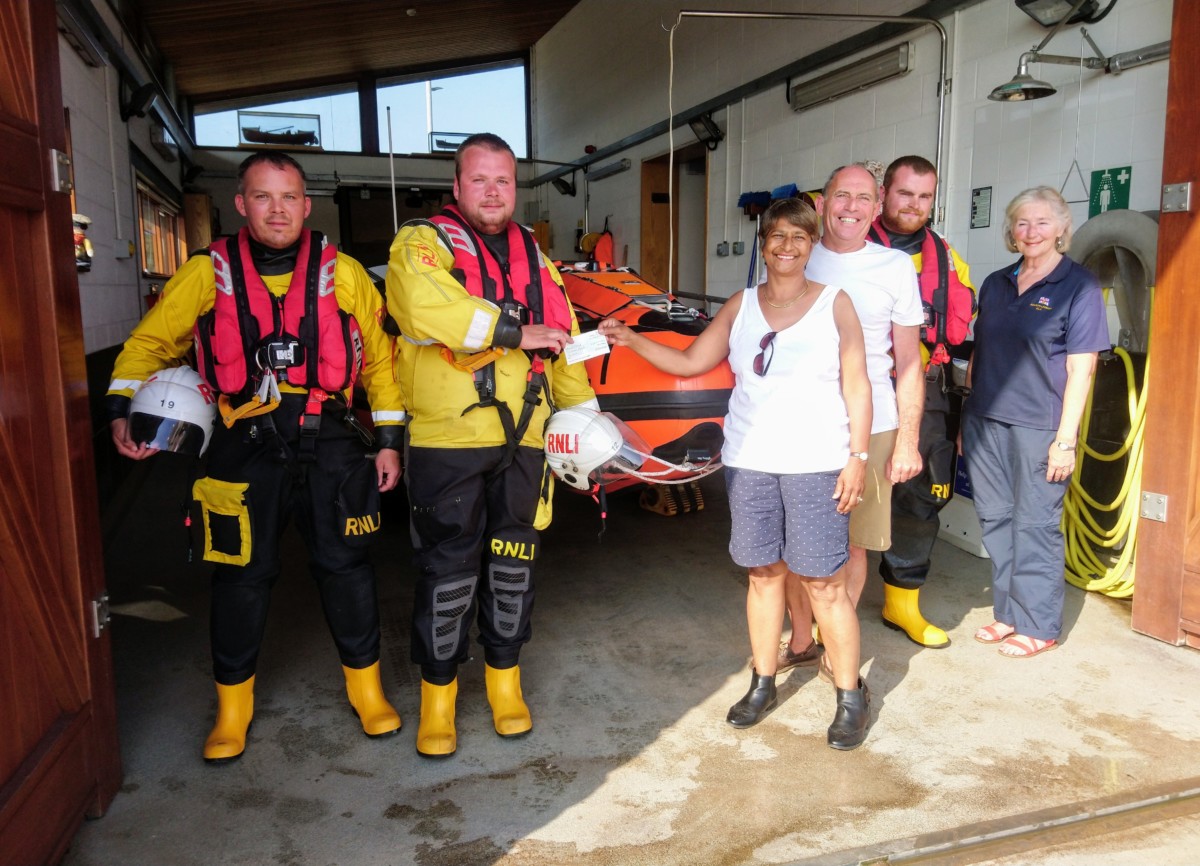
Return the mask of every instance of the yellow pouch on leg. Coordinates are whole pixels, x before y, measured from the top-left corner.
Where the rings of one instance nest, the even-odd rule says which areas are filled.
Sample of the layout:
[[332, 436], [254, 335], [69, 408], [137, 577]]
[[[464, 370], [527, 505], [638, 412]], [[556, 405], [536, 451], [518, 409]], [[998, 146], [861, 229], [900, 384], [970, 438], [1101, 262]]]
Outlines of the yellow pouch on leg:
[[552, 511], [555, 477], [547, 462], [544, 467], [544, 475], [541, 490], [534, 521], [534, 528], [540, 531], [545, 529], [551, 524], [553, 517]]
[[200, 504], [204, 526], [204, 560], [224, 564], [243, 566], [249, 563], [252, 551], [249, 506], [244, 496], [250, 484], [224, 481], [207, 477], [196, 480], [193, 487], [193, 498]]

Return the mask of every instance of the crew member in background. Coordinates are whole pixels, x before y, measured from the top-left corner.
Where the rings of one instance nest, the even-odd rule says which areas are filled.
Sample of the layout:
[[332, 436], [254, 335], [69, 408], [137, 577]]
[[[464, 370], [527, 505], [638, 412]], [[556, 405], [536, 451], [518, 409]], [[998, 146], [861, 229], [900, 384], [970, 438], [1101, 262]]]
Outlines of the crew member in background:
[[[293, 158], [276, 152], [258, 152], [241, 163], [234, 205], [247, 223], [235, 237], [214, 241], [207, 255], [193, 256], [169, 281], [156, 304], [134, 330], [117, 359], [107, 399], [112, 438], [119, 453], [139, 461], [157, 452], [132, 438], [126, 418], [133, 393], [160, 368], [177, 365], [196, 341], [199, 373], [220, 396], [221, 417], [208, 452], [208, 474], [193, 487], [204, 517], [205, 559], [215, 562], [211, 605], [211, 644], [218, 703], [217, 721], [204, 746], [204, 759], [219, 763], [240, 757], [253, 714], [256, 663], [267, 618], [270, 593], [280, 569], [280, 536], [294, 513], [343, 668], [348, 698], [368, 736], [398, 732], [402, 720], [383, 695], [379, 672], [380, 632], [375, 578], [365, 545], [379, 525], [379, 494], [398, 484], [404, 412], [400, 388], [392, 375], [390, 343], [382, 328], [382, 300], [363, 267], [303, 225], [311, 210], [302, 168]], [[360, 373], [372, 408], [376, 457], [368, 460], [367, 432], [356, 425], [347, 405], [352, 384]]]
[[917, 599], [930, 570], [932, 549], [940, 527], [939, 510], [949, 500], [954, 471], [955, 446], [948, 427], [949, 403], [947, 389], [953, 386], [951, 359], [946, 347], [965, 341], [976, 306], [968, 267], [949, 244], [927, 226], [936, 199], [937, 177], [935, 166], [922, 156], [910, 155], [893, 160], [884, 174], [882, 213], [870, 230], [868, 239], [910, 255], [919, 280], [925, 320], [921, 333], [925, 396], [918, 445], [923, 467], [921, 473], [892, 489], [892, 546], [882, 554], [880, 569], [884, 584], [883, 624], [905, 633], [913, 642], [928, 648], [946, 648], [951, 642], [944, 630], [924, 620]]
[[457, 748], [455, 716], [458, 665], [468, 660], [469, 632], [476, 613], [484, 652], [486, 689], [496, 733], [507, 738], [532, 730], [531, 714], [523, 698], [518, 663], [521, 646], [530, 640], [534, 566], [540, 542], [534, 519], [550, 482], [543, 451], [543, 432], [552, 407], [598, 406], [582, 364], [567, 365], [561, 353], [578, 328], [557, 271], [538, 249], [530, 232], [512, 221], [517, 192], [516, 159], [510, 147], [498, 136], [481, 132], [463, 141], [456, 154], [454, 204], [429, 221], [415, 220], [403, 225], [391, 247], [387, 281], [388, 310], [401, 329], [399, 373], [410, 415], [407, 484], [418, 573], [413, 616], [412, 653], [422, 677], [417, 753], [433, 757], [451, 756]]
[[[924, 319], [916, 277], [909, 258], [899, 252], [865, 240], [880, 210], [879, 187], [875, 175], [866, 166], [855, 164], [836, 169], [825, 184], [820, 209], [824, 231], [806, 267], [806, 275], [813, 281], [841, 287], [850, 297], [862, 325], [873, 404], [872, 431], [868, 451], [858, 456], [868, 465], [862, 503], [851, 515], [849, 530], [850, 555], [846, 566], [846, 589], [856, 607], [861, 595], [867, 572], [867, 550], [886, 551], [891, 545], [891, 488], [912, 478], [921, 470], [918, 437], [923, 396], [919, 329]], [[833, 683], [833, 675], [813, 639], [811, 607], [799, 579], [789, 574], [786, 584], [787, 605], [792, 624], [791, 640], [780, 644], [778, 671], [819, 662], [821, 676]]]

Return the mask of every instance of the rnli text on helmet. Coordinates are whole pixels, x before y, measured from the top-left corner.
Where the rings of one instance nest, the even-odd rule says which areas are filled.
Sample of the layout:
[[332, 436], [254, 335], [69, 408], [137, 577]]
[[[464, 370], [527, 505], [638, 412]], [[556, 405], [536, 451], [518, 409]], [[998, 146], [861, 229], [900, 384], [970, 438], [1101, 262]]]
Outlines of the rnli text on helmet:
[[547, 433], [546, 447], [548, 452], [554, 454], [579, 454], [579, 433]]

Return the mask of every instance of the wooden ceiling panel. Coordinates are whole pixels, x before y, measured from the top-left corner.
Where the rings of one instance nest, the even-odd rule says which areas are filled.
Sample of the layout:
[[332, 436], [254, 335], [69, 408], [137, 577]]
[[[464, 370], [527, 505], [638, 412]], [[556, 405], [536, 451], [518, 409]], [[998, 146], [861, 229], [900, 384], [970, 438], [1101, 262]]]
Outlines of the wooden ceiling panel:
[[372, 74], [401, 72], [522, 55], [561, 19], [579, 0], [297, 0], [139, 0], [140, 21], [164, 60], [173, 67], [176, 90], [194, 102], [284, 90]]

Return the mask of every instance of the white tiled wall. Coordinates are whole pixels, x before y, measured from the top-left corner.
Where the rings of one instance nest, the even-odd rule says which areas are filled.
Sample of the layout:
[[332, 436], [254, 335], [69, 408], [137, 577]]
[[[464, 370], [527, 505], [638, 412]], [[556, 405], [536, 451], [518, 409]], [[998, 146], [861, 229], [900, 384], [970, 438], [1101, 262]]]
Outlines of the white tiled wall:
[[[138, 253], [129, 254], [129, 243], [137, 241], [136, 205], [130, 156], [130, 140], [178, 186], [179, 164], [164, 162], [149, 145], [148, 120], [134, 117], [128, 124], [121, 120], [118, 72], [112, 67], [90, 67], [60, 36], [59, 49], [64, 105], [69, 115], [77, 212], [93, 220], [87, 232], [95, 251], [90, 271], [78, 271], [85, 354], [122, 343], [145, 311], [144, 298], [149, 282], [142, 278]], [[107, 3], [94, 4], [114, 34], [120, 32], [114, 13]], [[137, 53], [127, 46], [127, 54]]]
[[[942, 21], [950, 36], [952, 92], [947, 109], [943, 165], [944, 229], [971, 266], [976, 282], [1011, 259], [1001, 240], [1004, 206], [1022, 189], [1041, 184], [1064, 188], [1068, 200], [1082, 199], [1092, 170], [1132, 165], [1131, 209], [1154, 210], [1159, 205], [1168, 62], [1158, 62], [1113, 75], [1069, 65], [1035, 64], [1030, 71], [1059, 88], [1055, 97], [1023, 103], [994, 103], [985, 98], [992, 88], [1015, 75], [1018, 58], [1049, 33], [1007, 0], [985, 0]], [[686, 19], [674, 30], [674, 79], [669, 89], [670, 33], [679, 6], [658, 0], [621, 4], [621, 16], [605, 0], [584, 0], [536, 47], [535, 88], [536, 98], [535, 149], [548, 159], [574, 160], [588, 143], [603, 147], [806, 55], [861, 28], [843, 23]], [[783, 84], [714, 112], [727, 137], [710, 159], [707, 252], [707, 291], [724, 297], [746, 284], [748, 257], [716, 257], [719, 241], [751, 240], [754, 227], [735, 206], [738, 194], [796, 183], [802, 190], [821, 186], [832, 169], [851, 161], [876, 159], [885, 163], [906, 152], [935, 157], [939, 39], [928, 29], [906, 37], [915, 45], [916, 70], [904, 77], [798, 114], [790, 111]], [[1170, 38], [1172, 0], [1121, 0], [1105, 19], [1087, 28], [1106, 55], [1141, 48]], [[593, 186], [591, 212], [612, 213], [618, 243], [629, 243], [631, 265], [638, 266], [639, 175], [633, 170]], [[901, 15], [919, 3], [808, 0], [752, 4], [756, 11], [826, 11]], [[992, 186], [991, 227], [970, 229], [971, 189]], [[581, 203], [550, 193], [543, 199], [557, 231], [572, 225]], [[1077, 57], [1083, 44], [1077, 25], [1062, 29], [1042, 51]], [[668, 152], [666, 135], [623, 153], [635, 162]], [[695, 2], [689, 9], [729, 9], [740, 4]], [[1087, 218], [1087, 202], [1072, 204], [1076, 226]], [[675, 132], [675, 147], [694, 140], [686, 128]]]
[[94, 249], [91, 270], [78, 272], [85, 352], [91, 352], [121, 343], [142, 314], [137, 258], [127, 256], [128, 241], [135, 237], [134, 204], [131, 182], [127, 133], [117, 111], [117, 85], [115, 71], [88, 67], [65, 41], [60, 41], [60, 59], [65, 103], [70, 119], [77, 211], [93, 220], [87, 233]]

